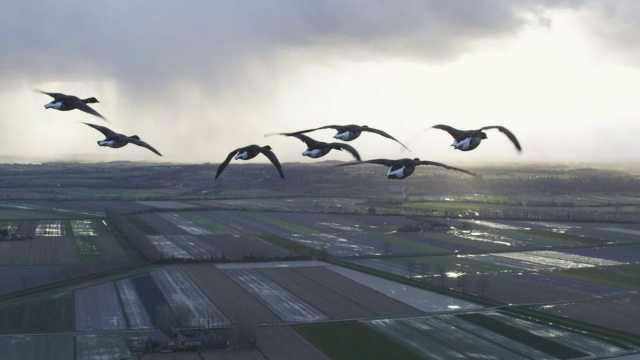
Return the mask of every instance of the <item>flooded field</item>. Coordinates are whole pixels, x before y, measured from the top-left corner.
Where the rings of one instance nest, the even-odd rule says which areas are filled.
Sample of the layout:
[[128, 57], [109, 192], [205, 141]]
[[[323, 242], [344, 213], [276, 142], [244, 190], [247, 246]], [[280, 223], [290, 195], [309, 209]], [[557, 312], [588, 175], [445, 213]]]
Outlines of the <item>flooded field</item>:
[[194, 235], [208, 235], [212, 233], [208, 230], [203, 228], [184, 218], [177, 214], [172, 214], [169, 213], [165, 214], [160, 214], [159, 216], [173, 224], [183, 230], [189, 234]]
[[152, 277], [175, 313], [182, 315], [180, 317], [187, 327], [202, 327], [206, 326], [219, 327], [229, 326], [230, 322], [216, 307], [202, 291], [193, 283], [189, 277], [182, 269], [177, 266], [171, 266], [158, 269], [151, 272]]
[[593, 324], [626, 332], [640, 336], [640, 312], [636, 310], [640, 307], [640, 297], [636, 294], [632, 296], [609, 299], [595, 299], [591, 301], [572, 302], [563, 304], [542, 306], [537, 308], [538, 310], [556, 314]]
[[131, 355], [129, 348], [124, 337], [116, 334], [112, 335], [102, 334], [89, 334], [85, 335], [78, 335], [76, 338], [76, 360], [107, 359], [129, 359]]
[[224, 272], [247, 291], [262, 302], [285, 322], [309, 322], [329, 319], [328, 317], [310, 305], [300, 299], [263, 275], [256, 271], [251, 269], [229, 269]]
[[474, 309], [482, 306], [421, 289], [412, 287], [345, 268], [335, 266], [331, 266], [330, 269], [357, 282], [382, 293], [390, 297], [405, 303], [420, 310], [428, 313], [433, 312], [441, 312]]
[[152, 329], [153, 325], [149, 316], [142, 302], [134, 285], [130, 279], [124, 279], [116, 282], [117, 289], [127, 318], [128, 319], [129, 329], [135, 330], [142, 329]]
[[78, 236], [94, 236], [98, 235], [97, 231], [93, 227], [93, 220], [70, 220], [73, 235]]
[[61, 236], [65, 235], [64, 231], [62, 227], [62, 221], [58, 220], [50, 220], [48, 221], [39, 221], [36, 227], [35, 232], [35, 236]]
[[75, 291], [75, 326], [77, 332], [83, 332], [117, 330], [126, 330], [127, 326], [124, 313], [121, 307], [119, 298], [115, 287], [112, 282], [108, 282], [102, 284], [80, 289]]
[[53, 359], [74, 359], [74, 337], [70, 335], [64, 335], [49, 334], [45, 335], [22, 335], [0, 336], [0, 349], [3, 349], [2, 356], [4, 360], [41, 360], [43, 356]]
[[[0, 309], [0, 317], [14, 312], [20, 316], [5, 318], [5, 329], [53, 329], [51, 324], [37, 325], [37, 315], [48, 309], [67, 309], [72, 318], [60, 320], [71, 331], [83, 332], [70, 343], [76, 358], [100, 358], [112, 354], [130, 358], [126, 340], [113, 334], [93, 334], [98, 332], [151, 330], [170, 321], [188, 327], [236, 327], [244, 324], [261, 325], [256, 333], [274, 343], [258, 345], [262, 354], [282, 355], [303, 349], [313, 357], [324, 358], [322, 353], [285, 322], [308, 325], [352, 321], [424, 358], [476, 357], [511, 358], [561, 358], [569, 353], [578, 356], [604, 356], [625, 350], [616, 345], [582, 334], [508, 317], [482, 305], [369, 275], [331, 264], [344, 261], [496, 301], [532, 307], [536, 304], [551, 304], [538, 310], [624, 331], [637, 332], [637, 289], [623, 284], [637, 281], [637, 269], [632, 265], [640, 263], [640, 243], [635, 243], [637, 229], [632, 225], [609, 226], [527, 221], [469, 221], [472, 230], [460, 230], [466, 221], [455, 219], [426, 220], [402, 216], [220, 210], [188, 210], [194, 205], [177, 201], [136, 202], [135, 209], [154, 207], [155, 211], [130, 215], [131, 224], [138, 227], [172, 265], [157, 264], [144, 273], [129, 274], [68, 292], [68, 297]], [[12, 264], [12, 269], [0, 268], [9, 278], [6, 290], [24, 287], [32, 278], [52, 276], [54, 269], [48, 267], [20, 277], [23, 264], [98, 263], [126, 254], [109, 230], [109, 221], [82, 217], [63, 220], [2, 220], [7, 228], [29, 230], [39, 238], [17, 242], [0, 242], [1, 264]], [[219, 205], [238, 207], [250, 204], [248, 200], [214, 201]], [[528, 332], [539, 344], [518, 339], [518, 331]], [[282, 335], [297, 336], [300, 342], [275, 341]], [[324, 259], [328, 261], [284, 261], [287, 257]], [[301, 206], [320, 207], [307, 199], [293, 202]], [[187, 264], [222, 259], [236, 263]], [[307, 246], [306, 252], [293, 252], [291, 244]], [[17, 265], [12, 254], [20, 254], [28, 261]], [[267, 207], [283, 205], [283, 200], [263, 203]]]
[[495, 312], [488, 312], [483, 314], [447, 315], [387, 320], [375, 320], [364, 322], [370, 327], [406, 345], [426, 359], [476, 358], [482, 353], [482, 358], [501, 359], [516, 359], [571, 358], [587, 356], [603, 356], [626, 350], [611, 343], [592, 337], [512, 317]]
[[527, 252], [518, 252], [498, 253], [479, 255], [463, 255], [477, 260], [492, 263], [496, 263], [524, 270], [537, 271], [542, 270], [565, 269], [590, 267], [599, 266], [611, 266], [624, 264], [625, 263], [605, 259], [585, 256], [554, 251], [531, 251]]

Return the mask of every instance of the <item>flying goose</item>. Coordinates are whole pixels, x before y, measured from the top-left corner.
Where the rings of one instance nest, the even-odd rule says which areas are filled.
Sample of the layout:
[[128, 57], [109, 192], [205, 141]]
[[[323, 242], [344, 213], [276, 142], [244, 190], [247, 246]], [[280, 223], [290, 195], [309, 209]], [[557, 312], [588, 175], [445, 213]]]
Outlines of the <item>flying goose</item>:
[[277, 169], [281, 177], [284, 178], [283, 172], [280, 164], [276, 156], [272, 151], [272, 148], [268, 145], [262, 147], [258, 145], [251, 145], [236, 149], [230, 152], [226, 158], [218, 167], [214, 181], [217, 179], [229, 163], [232, 158], [237, 159], [248, 160], [253, 158], [262, 153], [262, 154], [266, 156]]
[[504, 127], [500, 126], [486, 126], [476, 130], [458, 130], [452, 127], [445, 125], [436, 125], [432, 128], [440, 129], [448, 132], [454, 139], [452, 146], [456, 149], [463, 151], [469, 151], [474, 149], [479, 146], [482, 139], [487, 139], [487, 134], [482, 130], [497, 129], [508, 137], [516, 147], [518, 151], [522, 151], [521, 147], [514, 134]]
[[290, 135], [301, 134], [318, 130], [325, 129], [334, 129], [338, 131], [334, 138], [345, 141], [350, 141], [355, 139], [359, 137], [363, 131], [368, 132], [374, 133], [395, 141], [402, 145], [405, 149], [409, 150], [406, 146], [396, 139], [387, 133], [381, 130], [369, 127], [366, 125], [361, 126], [357, 125], [329, 125], [290, 133], [283, 133], [267, 134], [267, 136], [276, 135]]
[[341, 143], [333, 142], [335, 143], [328, 143], [317, 141], [305, 135], [296, 133], [289, 134], [282, 134], [282, 135], [294, 137], [302, 141], [307, 145], [307, 149], [301, 154], [304, 156], [308, 156], [312, 158], [317, 158], [321, 157], [325, 155], [333, 149], [338, 150], [346, 150], [354, 156], [356, 160], [360, 161], [361, 159], [356, 149], [349, 145]]
[[99, 101], [94, 97], [83, 99], [77, 97], [72, 95], [68, 95], [60, 93], [50, 93], [39, 90], [35, 90], [41, 93], [48, 95], [54, 98], [50, 103], [44, 105], [45, 109], [49, 109], [50, 108], [62, 111], [67, 111], [77, 109], [96, 116], [100, 117], [106, 121], [106, 118], [90, 107], [86, 104], [93, 103], [99, 103]]
[[116, 133], [106, 127], [88, 123], [83, 123], [101, 132], [107, 138], [96, 143], [100, 146], [105, 146], [113, 148], [120, 148], [130, 143], [146, 148], [150, 150], [160, 156], [163, 156], [157, 150], [145, 142], [140, 139], [137, 135], [129, 136], [124, 135]]
[[388, 179], [402, 179], [411, 175], [415, 170], [416, 166], [421, 165], [430, 165], [442, 167], [451, 170], [459, 171], [476, 177], [474, 173], [461, 169], [449, 166], [441, 163], [429, 161], [422, 161], [418, 158], [413, 159], [406, 158], [396, 160], [382, 159], [376, 159], [358, 162], [352, 162], [336, 165], [337, 167], [371, 163], [369, 164], [375, 164], [384, 165], [390, 167], [386, 175]]

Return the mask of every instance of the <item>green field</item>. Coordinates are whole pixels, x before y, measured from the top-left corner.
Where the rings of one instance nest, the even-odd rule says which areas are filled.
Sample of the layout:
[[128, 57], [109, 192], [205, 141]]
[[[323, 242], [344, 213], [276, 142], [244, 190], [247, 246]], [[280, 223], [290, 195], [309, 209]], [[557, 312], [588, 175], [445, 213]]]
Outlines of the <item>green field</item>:
[[387, 242], [405, 247], [416, 250], [421, 253], [430, 254], [435, 254], [452, 253], [449, 250], [419, 242], [404, 238], [395, 235], [378, 232], [368, 232], [367, 235], [369, 237], [383, 242]]
[[496, 273], [498, 272], [513, 271], [513, 268], [483, 261], [477, 261], [470, 257], [457, 255], [442, 256], [394, 257], [386, 258], [391, 262], [405, 266], [408, 270], [409, 264], [422, 265], [432, 273], [439, 273], [439, 271], [472, 274]]
[[527, 230], [517, 230], [525, 234], [532, 235], [538, 237], [544, 237], [552, 239], [560, 239], [586, 245], [593, 245], [602, 244], [606, 242], [606, 241], [600, 239], [589, 237], [576, 235], [542, 230], [531, 229]]
[[205, 217], [193, 212], [181, 212], [179, 216], [190, 221], [197, 225], [202, 227], [210, 231], [215, 234], [220, 235], [236, 235], [240, 233], [232, 228]]
[[345, 359], [346, 360], [404, 359], [408, 360], [421, 358], [419, 356], [391, 339], [379, 333], [365, 325], [354, 321], [336, 322], [297, 325], [293, 327], [307, 339], [331, 358], [337, 360]]
[[617, 266], [582, 268], [560, 270], [549, 272], [555, 276], [561, 276], [579, 280], [601, 284], [609, 286], [632, 290], [640, 291], [640, 264], [618, 265]]
[[[464, 238], [456, 235], [455, 232], [449, 231], [431, 231], [422, 233], [426, 237], [433, 238], [450, 243], [466, 247], [470, 247], [478, 250], [487, 251], [495, 251], [499, 250], [512, 249], [512, 248], [505, 244], [474, 240]], [[487, 231], [488, 234], [492, 232]]]
[[491, 203], [477, 202], [469, 202], [447, 201], [435, 201], [433, 202], [408, 202], [401, 205], [404, 208], [412, 209], [429, 210], [435, 210], [440, 212], [444, 211], [448, 209], [467, 210], [475, 210], [484, 209], [495, 210], [499, 210], [504, 209], [505, 205]]
[[255, 220], [286, 229], [293, 233], [302, 234], [308, 234], [317, 233], [318, 231], [302, 226], [283, 220], [256, 212], [249, 211], [243, 214], [245, 216], [251, 218]]
[[0, 307], [0, 331], [4, 333], [29, 332], [63, 332], [73, 331], [73, 321], [74, 317], [73, 306], [73, 299], [71, 291], [65, 293], [35, 300], [22, 301], [17, 304], [8, 305]]
[[77, 251], [79, 257], [82, 262], [94, 262], [103, 258], [104, 255], [95, 237], [84, 236], [75, 237], [75, 242]]
[[512, 238], [515, 240], [526, 241], [531, 243], [531, 247], [546, 245], [553, 247], [557, 247], [578, 246], [583, 244], [570, 237], [556, 236], [550, 235], [548, 231], [524, 230], [491, 230], [492, 233], [499, 234]]
[[[613, 237], [618, 240], [632, 242], [636, 243], [640, 242], [640, 236], [632, 234], [615, 231], [604, 230], [595, 228], [590, 228], [584, 227], [586, 228], [580, 229], [584, 231], [590, 236], [596, 238], [603, 239], [603, 241], [607, 241]], [[616, 227], [614, 224], [610, 227]]]
[[537, 335], [532, 332], [509, 325], [489, 316], [477, 313], [467, 314], [458, 315], [458, 317], [506, 337], [524, 344], [557, 358], [564, 359], [570, 359], [584, 357], [590, 354], [584, 353], [562, 344]]
[[270, 234], [263, 234], [258, 236], [259, 238], [281, 248], [282, 248], [302, 256], [313, 256], [314, 254], [318, 254], [320, 250], [305, 245], [278, 235]]

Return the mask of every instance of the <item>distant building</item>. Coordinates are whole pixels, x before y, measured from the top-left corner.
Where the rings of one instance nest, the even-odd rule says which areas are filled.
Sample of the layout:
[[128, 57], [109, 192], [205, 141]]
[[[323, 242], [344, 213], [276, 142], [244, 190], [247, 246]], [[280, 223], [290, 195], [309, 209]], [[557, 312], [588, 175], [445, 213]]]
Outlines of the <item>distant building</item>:
[[0, 229], [0, 240], [8, 241], [17, 240], [23, 240], [32, 239], [32, 236], [25, 235], [13, 233], [11, 233], [6, 229]]
[[152, 352], [193, 351], [209, 349], [223, 349], [229, 347], [229, 342], [224, 338], [216, 334], [209, 330], [193, 330], [175, 329], [173, 328], [169, 330], [169, 335], [162, 330], [158, 329], [147, 338], [147, 347]]

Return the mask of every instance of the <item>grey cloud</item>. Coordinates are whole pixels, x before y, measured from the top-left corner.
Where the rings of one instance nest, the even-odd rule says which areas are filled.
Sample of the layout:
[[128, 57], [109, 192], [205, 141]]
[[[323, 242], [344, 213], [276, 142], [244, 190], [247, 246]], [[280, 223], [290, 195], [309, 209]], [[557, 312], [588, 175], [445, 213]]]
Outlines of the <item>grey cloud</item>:
[[619, 1], [590, 1], [579, 9], [584, 20], [584, 25], [589, 34], [591, 39], [595, 39], [596, 44], [604, 51], [600, 52], [599, 56], [605, 58], [610, 59], [616, 62], [621, 60], [634, 66], [640, 66], [640, 44], [637, 37], [640, 33], [640, 2], [629, 0], [621, 0]]
[[[432, 63], [443, 63], [482, 48], [485, 42], [510, 37], [532, 21], [537, 25], [549, 23], [544, 14], [548, 8], [559, 6], [578, 6], [583, 3], [497, 0], [423, 1], [411, 0], [296, 1], [203, 0], [185, 1], [163, 0], [120, 0], [90, 1], [58, 0], [50, 1], [4, 1], [0, 33], [3, 52], [0, 56], [0, 92], [11, 92], [16, 86], [29, 87], [49, 82], [71, 81], [115, 84], [117, 99], [105, 99], [89, 90], [87, 96], [98, 96], [102, 102], [100, 112], [113, 121], [113, 130], [127, 133], [138, 133], [170, 158], [171, 154], [185, 154], [171, 159], [183, 161], [221, 161], [231, 149], [254, 143], [290, 146], [296, 159], [300, 159], [298, 144], [287, 139], [264, 139], [261, 134], [295, 129], [294, 125], [260, 118], [270, 110], [280, 84], [289, 80], [310, 65], [323, 65], [347, 59], [372, 61], [401, 58]], [[75, 152], [91, 151], [103, 155], [106, 149], [98, 149], [90, 130], [72, 128], [80, 139], [67, 146]], [[38, 139], [34, 139], [28, 151], [43, 152]], [[77, 114], [65, 114], [64, 119], [92, 120]], [[17, 125], [3, 121], [8, 132]], [[38, 108], [49, 100], [42, 96]], [[64, 93], [67, 89], [43, 89]], [[147, 156], [134, 150], [131, 156]], [[278, 156], [288, 157], [279, 148]], [[113, 150], [109, 156], [122, 156]]]
[[0, 31], [0, 37], [5, 53], [0, 61], [0, 71], [4, 77], [24, 77], [32, 81], [55, 80], [62, 78], [80, 79], [84, 77], [116, 79], [124, 85], [155, 87], [185, 78], [204, 83], [209, 87], [218, 82], [224, 83], [241, 74], [246, 62], [269, 59], [283, 51], [319, 51], [332, 53], [336, 56], [350, 57], [374, 53], [379, 56], [415, 58], [441, 62], [460, 55], [472, 49], [478, 40], [508, 36], [526, 23], [521, 14], [528, 13], [541, 17], [544, 9], [538, 2], [517, 2], [492, 0], [447, 1], [302, 1], [121, 1], [60, 1], [54, 2], [13, 2], [6, 4]]

